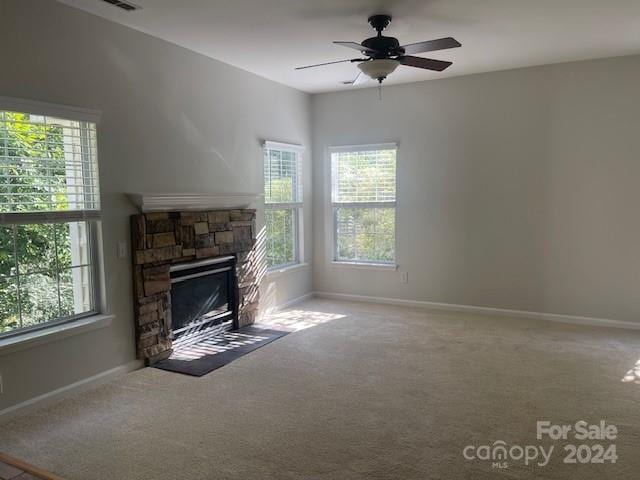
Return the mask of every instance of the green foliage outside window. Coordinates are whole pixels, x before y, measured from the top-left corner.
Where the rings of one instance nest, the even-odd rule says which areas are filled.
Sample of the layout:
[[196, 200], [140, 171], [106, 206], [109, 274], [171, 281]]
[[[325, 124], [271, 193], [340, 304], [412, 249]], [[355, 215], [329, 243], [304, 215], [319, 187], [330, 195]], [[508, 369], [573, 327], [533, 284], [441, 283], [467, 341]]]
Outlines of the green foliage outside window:
[[265, 212], [266, 236], [266, 259], [268, 267], [290, 264], [295, 262], [295, 209], [267, 209]]
[[[72, 263], [71, 228], [78, 228], [78, 224], [60, 223], [52, 224], [0, 225], [0, 333], [41, 323], [57, 318], [71, 315], [75, 313], [72, 273]], [[0, 112], [0, 211], [13, 213], [67, 209], [65, 160], [63, 126], [31, 123], [30, 115], [21, 113]]]
[[297, 261], [297, 237], [298, 213], [301, 199], [298, 158], [296, 153], [271, 149], [265, 149], [265, 208], [266, 244], [266, 261], [268, 268], [292, 264]]
[[335, 259], [339, 261], [381, 263], [393, 263], [395, 259], [395, 215], [396, 185], [396, 149], [340, 151], [332, 153], [332, 172], [333, 190], [332, 194], [335, 234]]
[[391, 208], [336, 208], [337, 242], [337, 259], [349, 261], [371, 261], [392, 263], [395, 258], [395, 209]]

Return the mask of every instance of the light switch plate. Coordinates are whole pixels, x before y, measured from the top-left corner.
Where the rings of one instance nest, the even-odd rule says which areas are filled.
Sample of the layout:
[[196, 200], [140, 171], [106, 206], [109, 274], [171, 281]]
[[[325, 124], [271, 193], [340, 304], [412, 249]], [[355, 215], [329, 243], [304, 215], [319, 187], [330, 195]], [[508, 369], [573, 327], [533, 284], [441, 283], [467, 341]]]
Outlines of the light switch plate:
[[127, 246], [126, 242], [118, 242], [117, 247], [117, 254], [120, 259], [126, 258], [127, 254]]

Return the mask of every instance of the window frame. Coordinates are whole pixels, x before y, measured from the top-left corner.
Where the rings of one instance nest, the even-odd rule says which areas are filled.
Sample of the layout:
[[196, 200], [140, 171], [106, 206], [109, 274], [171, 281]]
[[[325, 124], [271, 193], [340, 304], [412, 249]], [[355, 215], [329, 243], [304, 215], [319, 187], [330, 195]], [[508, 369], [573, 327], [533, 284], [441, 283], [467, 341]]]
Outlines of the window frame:
[[[398, 192], [398, 142], [383, 143], [335, 146], [328, 147], [326, 156], [327, 160], [326, 174], [327, 178], [325, 194], [327, 199], [326, 229], [329, 238], [328, 257], [331, 264], [337, 266], [360, 268], [369, 268], [385, 270], [397, 270], [397, 241], [398, 221], [397, 214]], [[335, 188], [333, 153], [372, 151], [377, 150], [395, 150], [395, 185], [396, 189], [395, 200], [391, 201], [363, 202], [336, 202], [334, 198]], [[364, 209], [385, 208], [394, 208], [394, 227], [393, 232], [394, 258], [390, 261], [357, 259], [357, 260], [342, 259], [338, 258], [337, 208], [360, 208]]]
[[[283, 210], [292, 210], [293, 214], [293, 246], [294, 250], [293, 261], [275, 265], [267, 266], [267, 273], [272, 273], [296, 267], [304, 263], [304, 227], [303, 214], [304, 206], [303, 167], [303, 155], [305, 150], [302, 145], [271, 141], [264, 141], [262, 150], [263, 154], [263, 175], [265, 198], [264, 204], [265, 222], [265, 233], [266, 231], [266, 215], [267, 211]], [[291, 153], [295, 155], [297, 194], [297, 201], [291, 202], [267, 202], [266, 197], [266, 182], [264, 176], [264, 169], [266, 168], [265, 155], [267, 150], [273, 150]], [[265, 253], [268, 246], [269, 245], [265, 245]]]
[[[67, 316], [57, 317], [39, 324], [14, 329], [0, 334], [0, 340], [17, 337], [99, 315], [104, 311], [103, 295], [102, 260], [100, 244], [101, 238], [101, 208], [95, 208], [95, 202], [92, 209], [80, 210], [29, 212], [10, 212], [0, 213], [0, 226], [11, 226], [45, 224], [63, 224], [77, 222], [85, 222], [87, 230], [87, 258], [89, 262], [91, 307], [89, 311]], [[0, 111], [8, 111], [55, 117], [71, 121], [96, 124], [96, 143], [97, 145], [97, 129], [101, 115], [99, 111], [77, 107], [9, 97], [0, 97]], [[99, 162], [96, 149], [96, 174], [99, 186]], [[18, 285], [21, 274], [17, 272], [16, 276]], [[98, 202], [100, 202], [100, 189], [98, 189]], [[14, 252], [16, 234], [14, 229]], [[63, 270], [57, 269], [56, 274]]]

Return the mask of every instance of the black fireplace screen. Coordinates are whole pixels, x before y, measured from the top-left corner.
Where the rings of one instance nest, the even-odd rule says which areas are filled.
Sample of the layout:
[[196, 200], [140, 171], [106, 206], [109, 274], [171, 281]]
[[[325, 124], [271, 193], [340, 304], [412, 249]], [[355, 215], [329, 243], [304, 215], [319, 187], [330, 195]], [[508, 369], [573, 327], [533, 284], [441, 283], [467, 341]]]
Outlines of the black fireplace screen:
[[176, 265], [171, 268], [171, 313], [173, 333], [175, 337], [213, 327], [218, 326], [224, 329], [231, 329], [235, 327], [237, 314], [236, 291], [235, 257], [227, 256], [195, 263]]

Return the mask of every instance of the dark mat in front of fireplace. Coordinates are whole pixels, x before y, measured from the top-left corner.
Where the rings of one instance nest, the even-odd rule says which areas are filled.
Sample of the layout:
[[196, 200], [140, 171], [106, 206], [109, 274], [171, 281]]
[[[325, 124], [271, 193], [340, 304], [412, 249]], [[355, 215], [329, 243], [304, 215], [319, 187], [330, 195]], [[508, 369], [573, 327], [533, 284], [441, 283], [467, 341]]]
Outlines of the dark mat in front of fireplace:
[[165, 370], [199, 377], [207, 374], [241, 357], [286, 335], [291, 332], [269, 329], [262, 329], [251, 325], [237, 330], [224, 332], [213, 335], [201, 332], [197, 335], [181, 337], [174, 343], [172, 356], [153, 365], [153, 367]]

